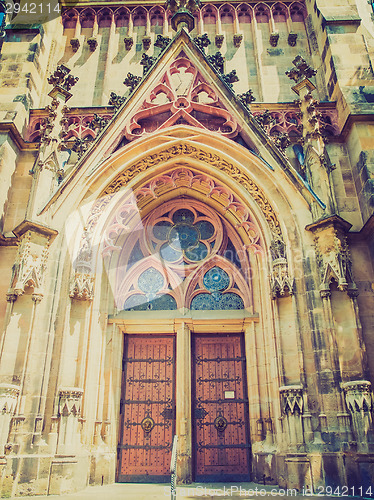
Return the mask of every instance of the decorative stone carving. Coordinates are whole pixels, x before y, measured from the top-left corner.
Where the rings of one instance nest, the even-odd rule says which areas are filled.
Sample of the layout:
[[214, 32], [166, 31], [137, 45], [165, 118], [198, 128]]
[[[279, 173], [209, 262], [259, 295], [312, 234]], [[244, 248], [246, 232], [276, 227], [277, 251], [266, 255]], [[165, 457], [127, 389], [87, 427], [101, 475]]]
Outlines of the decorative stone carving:
[[155, 178], [151, 181], [134, 192], [136, 203], [126, 203], [120, 206], [113, 220], [108, 226], [105, 233], [103, 249], [103, 256], [108, 255], [113, 251], [117, 251], [121, 248], [116, 245], [118, 235], [125, 231], [129, 231], [128, 221], [132, 219], [135, 213], [142, 209], [146, 206], [146, 202], [154, 199], [161, 195], [165, 195], [172, 190], [180, 186], [189, 187], [200, 190], [198, 191], [207, 197], [214, 195], [216, 202], [220, 204], [224, 209], [225, 213], [229, 213], [231, 217], [237, 219], [237, 227], [243, 228], [247, 234], [248, 241], [247, 248], [255, 251], [260, 251], [260, 231], [253, 221], [250, 213], [246, 206], [232, 193], [220, 183], [208, 176], [198, 173], [186, 168], [179, 168], [171, 172]]
[[60, 65], [51, 76], [47, 79], [48, 83], [55, 87], [59, 87], [69, 92], [72, 87], [76, 84], [79, 79], [78, 77], [75, 77], [69, 74], [70, 73], [70, 69], [63, 65]]
[[279, 33], [277, 32], [272, 32], [270, 35], [270, 39], [269, 39], [271, 47], [276, 47], [278, 43], [279, 37]]
[[[294, 105], [290, 104], [287, 110], [272, 107], [271, 113], [274, 118], [274, 122], [269, 129], [269, 135], [273, 135], [274, 128], [280, 132], [289, 133], [300, 138], [301, 132], [300, 109]], [[79, 108], [79, 111], [73, 108], [64, 113], [63, 133], [66, 134], [68, 139], [75, 137], [82, 138], [88, 133], [94, 136], [94, 132], [88, 127], [93, 118], [92, 111]], [[329, 136], [335, 136], [339, 135], [339, 127], [336, 109], [333, 109], [333, 103], [330, 104], [331, 109], [326, 109], [326, 103], [321, 107], [317, 102], [316, 107], [321, 115], [319, 119], [321, 131], [324, 136], [327, 131]], [[27, 141], [32, 142], [39, 141], [45, 118], [44, 114], [42, 110], [33, 110], [25, 137]], [[111, 98], [115, 99], [116, 94], [112, 92], [108, 104], [117, 108], [127, 99], [118, 95], [118, 106]], [[99, 116], [110, 118], [113, 114], [112, 110], [107, 110]], [[253, 116], [257, 116], [261, 114], [259, 111], [253, 111]]]
[[66, 110], [66, 106], [63, 105], [72, 97], [70, 90], [77, 82], [78, 78], [70, 74], [70, 69], [61, 64], [48, 79], [48, 83], [54, 86], [48, 95], [52, 98], [52, 102], [45, 108], [48, 112], [48, 116], [42, 119], [40, 126], [40, 138], [41, 144], [39, 149], [39, 153], [35, 168], [30, 172], [33, 174], [45, 170], [53, 173], [43, 172], [37, 179], [34, 202], [40, 204], [47, 194], [59, 181], [63, 175], [63, 166], [61, 163], [61, 150], [64, 149], [64, 139], [66, 135], [67, 120], [65, 116]]
[[283, 153], [286, 149], [291, 143], [289, 136], [287, 133], [280, 133], [276, 134], [271, 136], [271, 137], [275, 145], [276, 145]]
[[0, 414], [9, 414], [13, 415], [15, 410], [19, 394], [19, 387], [15, 385], [11, 384], [1, 383], [0, 386]]
[[163, 35], [159, 34], [157, 36], [156, 42], [155, 40], [154, 46], [160, 48], [162, 52], [164, 50], [165, 50], [171, 41], [172, 40], [168, 37], [164, 37]]
[[122, 105], [126, 100], [126, 98], [122, 96], [120, 96], [113, 92], [111, 92], [110, 97], [108, 104], [115, 107], [117, 109], [122, 106]]
[[271, 285], [272, 297], [273, 299], [284, 296], [288, 294], [293, 296], [294, 290], [294, 279], [289, 276], [287, 260], [285, 259], [278, 259], [272, 262], [273, 270], [271, 276]]
[[151, 37], [149, 36], [143, 36], [142, 40], [143, 48], [146, 51], [150, 48], [151, 44]]
[[143, 53], [142, 56], [140, 63], [143, 67], [143, 77], [146, 75], [151, 68], [155, 62], [157, 58], [153, 56], [148, 56], [147, 54]]
[[271, 290], [273, 299], [274, 299], [288, 295], [292, 295], [294, 292], [294, 279], [289, 276], [288, 265], [286, 257], [286, 249], [285, 244], [281, 238], [275, 238], [270, 245], [270, 251], [272, 258]]
[[169, 12], [175, 13], [179, 10], [181, 9], [185, 9], [192, 13], [199, 9], [201, 6], [201, 4], [199, 0], [167, 0], [165, 4], [165, 7], [171, 11]]
[[131, 36], [127, 36], [124, 38], [125, 48], [127, 51], [131, 50], [132, 47], [134, 43], [133, 37]]
[[75, 453], [80, 444], [79, 431], [79, 418], [81, 414], [81, 405], [83, 393], [82, 388], [70, 387], [59, 389], [58, 413], [60, 420], [57, 451], [60, 454]]
[[220, 73], [223, 73], [224, 69], [224, 59], [221, 53], [220, 52], [216, 52], [216, 54], [207, 56], [208, 61], [209, 61], [214, 68]]
[[1, 383], [0, 386], [0, 454], [3, 454], [5, 450], [4, 449], [8, 440], [10, 428], [11, 419], [14, 415], [19, 395], [19, 387], [15, 385], [11, 384]]
[[191, 31], [193, 30], [195, 20], [192, 14], [200, 8], [201, 4], [200, 0], [167, 0], [165, 6], [173, 15], [171, 21], [171, 25], [173, 30], [178, 31], [179, 27], [184, 27]]
[[194, 43], [204, 52], [206, 47], [208, 47], [211, 43], [211, 42], [206, 32], [202, 35], [198, 36], [193, 39]]
[[134, 90], [141, 81], [142, 79], [141, 77], [128, 73], [127, 76], [124, 81], [124, 85], [130, 88], [130, 92], [133, 92]]
[[79, 249], [78, 254], [76, 260], [74, 264], [76, 271], [82, 274], [89, 274], [92, 269], [91, 265], [92, 255], [92, 250], [91, 246], [90, 235], [86, 227], [82, 235]]
[[61, 388], [59, 391], [59, 402], [58, 411], [59, 415], [66, 416], [74, 415], [75, 416], [80, 416], [81, 410], [81, 402], [83, 391], [81, 388], [70, 387], [68, 388]]
[[[154, 132], [154, 123], [159, 124], [156, 130], [180, 123], [184, 123], [195, 127], [212, 130], [228, 137], [235, 137], [238, 132], [238, 125], [229, 112], [224, 109], [215, 90], [205, 81], [200, 73], [188, 59], [181, 57], [173, 62], [165, 72], [160, 81], [125, 126], [124, 135], [129, 141], [139, 138], [143, 133]], [[148, 117], [152, 117], [152, 130], [148, 130]], [[176, 74], [180, 80], [176, 86]], [[170, 115], [166, 119], [165, 115]]]
[[235, 48], [239, 48], [243, 39], [243, 35], [241, 34], [234, 34], [233, 37], [233, 43]]
[[279, 388], [281, 399], [282, 412], [285, 414], [293, 414], [297, 413], [302, 414], [303, 412], [303, 390], [302, 386], [294, 385], [290, 386], [283, 386]]
[[284, 429], [286, 432], [290, 446], [296, 448], [300, 448], [303, 444], [304, 440], [303, 435], [303, 424], [302, 420], [303, 408], [303, 390], [302, 386], [296, 385], [292, 385], [288, 386], [283, 386], [279, 388], [281, 402], [282, 416], [283, 414]]
[[84, 138], [76, 138], [76, 139], [71, 148], [73, 152], [74, 150], [77, 154], [79, 160], [84, 154], [91, 146], [92, 144], [92, 140], [93, 140], [91, 136], [88, 136]]
[[77, 52], [80, 46], [80, 42], [78, 38], [73, 38], [70, 40], [70, 44], [72, 48], [73, 52]]
[[69, 296], [74, 299], [79, 300], [87, 300], [92, 301], [94, 294], [93, 292], [94, 278], [91, 274], [85, 273], [75, 272], [75, 273], [71, 281]]
[[222, 78], [225, 83], [231, 88], [232, 88], [232, 84], [239, 81], [239, 77], [237, 75], [236, 70], [233, 70], [227, 74], [222, 75]]
[[41, 137], [41, 142], [48, 146], [52, 139], [51, 135], [54, 128], [57, 115], [57, 109], [60, 103], [57, 99], [52, 99], [52, 101], [49, 105], [44, 108], [48, 113], [47, 117], [43, 119], [40, 125]]
[[[248, 175], [237, 167], [216, 155], [197, 148], [181, 141], [178, 145], [162, 150], [157, 154], [146, 156], [122, 171], [105, 189], [100, 196], [100, 207], [95, 205], [93, 209], [92, 222], [97, 216], [97, 210], [102, 210], [109, 202], [110, 198], [104, 196], [109, 195], [118, 191], [140, 173], [153, 166], [174, 158], [181, 157], [193, 158], [210, 165], [226, 173], [235, 181], [242, 185], [253, 198], [259, 206], [268, 222], [270, 229], [274, 235], [274, 239], [280, 237], [281, 231], [279, 220], [270, 203], [262, 191]], [[88, 221], [87, 226], [90, 226]]]
[[310, 67], [302, 57], [299, 55], [292, 61], [295, 67], [288, 71], [286, 71], [286, 75], [297, 83], [301, 80], [305, 78], [310, 78], [316, 75], [316, 70]]
[[270, 111], [267, 109], [261, 114], [257, 115], [255, 115], [256, 122], [257, 121], [264, 130], [268, 131], [269, 127], [273, 124], [275, 123], [275, 119], [272, 115]]
[[33, 237], [33, 233], [29, 230], [24, 233], [20, 238], [20, 243], [13, 273], [12, 286], [13, 293], [17, 295], [22, 295], [27, 287], [31, 287], [36, 292], [42, 288], [43, 277], [49, 250], [50, 238], [41, 237], [37, 235]]
[[290, 32], [288, 36], [288, 44], [292, 47], [296, 46], [297, 38], [297, 33], [291, 32]]
[[224, 39], [224, 35], [222, 34], [217, 34], [215, 37], [215, 43], [218, 49], [220, 49], [222, 47]]
[[91, 122], [89, 126], [90, 128], [96, 132], [96, 134], [100, 133], [106, 126], [109, 122], [109, 118], [102, 117], [95, 113], [94, 118]]
[[306, 227], [315, 233], [316, 255], [317, 263], [320, 273], [321, 284], [320, 289], [321, 294], [330, 290], [330, 285], [333, 280], [337, 283], [338, 289], [342, 291], [356, 291], [357, 287], [353, 279], [352, 270], [352, 266], [347, 243], [346, 233], [349, 229], [351, 225], [337, 216], [333, 216], [320, 222]]
[[90, 51], [93, 52], [95, 51], [98, 45], [97, 39], [94, 37], [92, 37], [87, 39], [87, 43], [89, 46]]
[[250, 88], [247, 92], [238, 95], [239, 100], [249, 109], [250, 109], [250, 104], [256, 100], [257, 99], [253, 96], [253, 92]]
[[359, 449], [366, 448], [369, 441], [372, 437], [373, 427], [373, 417], [372, 413], [373, 409], [373, 399], [371, 391], [371, 382], [364, 380], [355, 380], [357, 381], [344, 382], [340, 384], [345, 394], [345, 398], [346, 404], [352, 418], [353, 430], [359, 446]]

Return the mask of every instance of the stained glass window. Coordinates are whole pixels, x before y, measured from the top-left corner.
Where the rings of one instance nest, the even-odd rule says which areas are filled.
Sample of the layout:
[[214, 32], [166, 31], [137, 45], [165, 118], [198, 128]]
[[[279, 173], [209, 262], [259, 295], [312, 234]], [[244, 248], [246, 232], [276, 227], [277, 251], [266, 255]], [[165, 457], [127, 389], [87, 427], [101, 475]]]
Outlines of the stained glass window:
[[244, 309], [250, 302], [250, 293], [243, 270], [248, 269], [249, 265], [247, 253], [242, 251], [243, 246], [235, 228], [213, 209], [199, 201], [190, 199], [179, 199], [166, 202], [148, 215], [131, 234], [121, 251], [120, 267], [124, 269], [117, 293], [118, 309], [143, 311], [152, 310], [174, 310], [182, 307], [197, 310], [225, 310]]

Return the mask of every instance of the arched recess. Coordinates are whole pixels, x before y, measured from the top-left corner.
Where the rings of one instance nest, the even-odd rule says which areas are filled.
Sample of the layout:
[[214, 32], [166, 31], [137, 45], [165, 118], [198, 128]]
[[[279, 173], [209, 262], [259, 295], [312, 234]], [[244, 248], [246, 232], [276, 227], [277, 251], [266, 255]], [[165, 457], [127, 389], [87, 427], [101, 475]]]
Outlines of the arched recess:
[[[126, 301], [131, 291], [117, 288], [117, 272], [121, 267], [118, 249], [128, 244], [132, 249], [136, 241], [135, 228], [144, 226], [143, 221], [165, 217], [159, 210], [182, 200], [193, 208], [194, 204], [201, 204], [201, 214], [215, 213], [231, 232], [235, 247], [242, 249], [250, 272], [249, 276], [242, 276], [233, 263], [224, 260], [220, 254], [202, 263], [201, 272], [186, 278], [185, 291], [180, 285], [181, 277], [170, 280], [161, 260], [151, 256], [146, 267], [140, 260], [130, 267], [128, 277], [131, 288], [142, 273], [148, 270], [160, 273], [163, 280], [160, 290], [166, 291], [170, 285], [176, 301], [189, 310], [194, 297], [204, 293], [204, 276], [211, 270], [223, 269], [229, 276], [229, 283], [217, 292], [235, 293], [242, 298], [245, 312], [250, 319], [250, 325], [242, 321], [235, 326], [236, 332], [244, 331], [246, 342], [246, 358], [250, 371], [251, 383], [249, 388], [251, 441], [263, 441], [266, 432], [271, 434], [280, 423], [279, 388], [283, 382], [297, 384], [300, 380], [279, 377], [279, 351], [281, 347], [277, 343], [277, 317], [271, 296], [271, 279], [273, 260], [287, 272], [286, 246], [290, 257], [289, 234], [298, 231], [297, 216], [308, 214], [308, 203], [282, 172], [267, 164], [247, 150], [224, 138], [190, 130], [185, 126], [134, 142], [113, 154], [111, 158], [102, 163], [94, 175], [86, 177], [86, 187], [91, 195], [91, 208], [85, 219], [82, 240], [80, 265], [86, 256], [86, 271], [96, 277], [95, 291], [92, 309], [94, 314], [116, 314], [118, 309], [110, 307], [118, 290], [122, 302]], [[98, 413], [102, 421], [107, 420], [105, 395], [98, 395]], [[287, 326], [289, 338], [297, 332], [293, 316]], [[293, 337], [292, 346], [288, 345], [291, 355], [297, 354], [297, 338]], [[109, 260], [106, 273], [98, 273], [104, 258]], [[292, 370], [300, 373], [299, 360], [294, 356]], [[108, 275], [108, 289], [114, 292], [110, 298], [103, 283]], [[137, 325], [147, 318], [145, 312], [136, 318]], [[117, 366], [121, 367], [120, 348], [114, 354], [118, 357]], [[294, 196], [286, 198], [285, 194], [287, 186]], [[277, 282], [277, 289], [282, 290], [282, 282]], [[256, 370], [261, 366], [265, 367], [261, 373]], [[113, 402], [113, 413], [118, 410]], [[290, 364], [285, 360], [286, 370]]]

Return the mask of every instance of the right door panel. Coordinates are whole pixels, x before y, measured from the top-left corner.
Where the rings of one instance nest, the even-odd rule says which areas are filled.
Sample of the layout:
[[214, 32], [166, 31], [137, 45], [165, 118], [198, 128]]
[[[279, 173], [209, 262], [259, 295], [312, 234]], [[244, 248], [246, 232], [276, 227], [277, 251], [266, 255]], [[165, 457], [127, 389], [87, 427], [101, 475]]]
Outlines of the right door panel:
[[246, 385], [245, 360], [242, 335], [237, 334], [223, 335], [194, 335], [193, 340], [193, 411], [194, 433], [194, 468], [196, 481], [248, 481], [250, 468], [249, 453], [248, 405]]

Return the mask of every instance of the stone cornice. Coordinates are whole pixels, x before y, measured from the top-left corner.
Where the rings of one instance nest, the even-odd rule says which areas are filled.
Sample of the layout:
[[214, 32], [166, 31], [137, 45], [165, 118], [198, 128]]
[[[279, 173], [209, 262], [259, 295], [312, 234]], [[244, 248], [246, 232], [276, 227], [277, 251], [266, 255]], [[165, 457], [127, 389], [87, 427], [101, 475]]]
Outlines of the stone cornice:
[[25, 220], [19, 224], [14, 230], [13, 228], [13, 233], [18, 237], [22, 236], [25, 232], [30, 231], [49, 237], [53, 240], [57, 235], [58, 231], [45, 225], [36, 222]]
[[314, 232], [317, 230], [323, 229], [324, 227], [332, 225], [336, 226], [340, 226], [344, 232], [348, 232], [352, 226], [351, 224], [336, 214], [331, 216], [326, 217], [306, 226], [305, 229], [309, 231]]
[[8, 133], [10, 137], [13, 141], [19, 150], [25, 151], [28, 150], [35, 150], [39, 149], [39, 143], [29, 143], [24, 140], [15, 124], [12, 122], [0, 122], [0, 133]]

